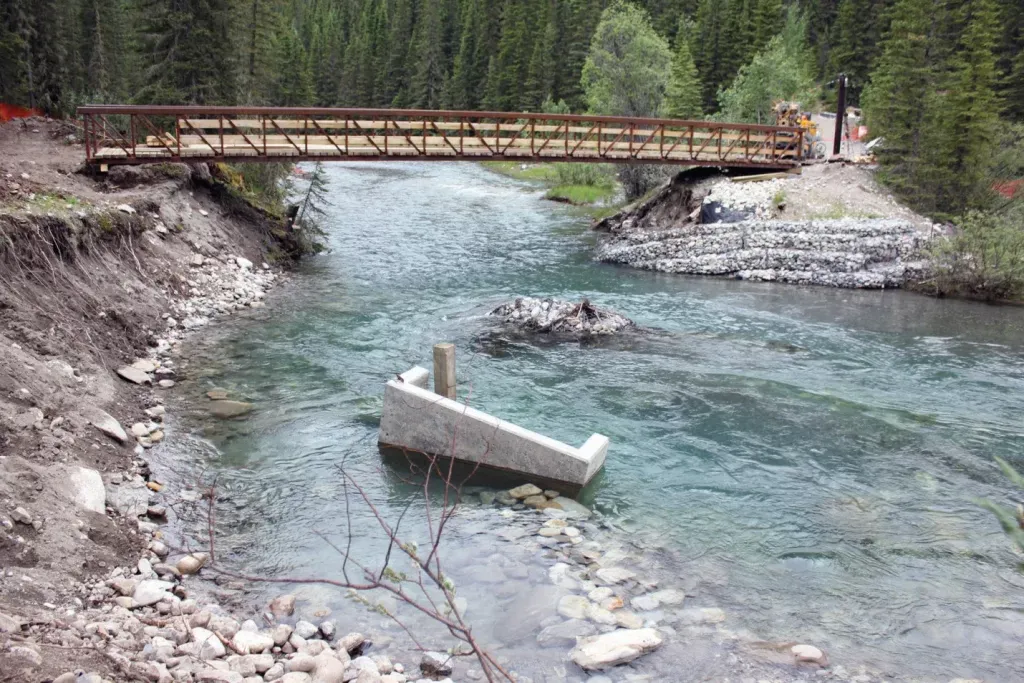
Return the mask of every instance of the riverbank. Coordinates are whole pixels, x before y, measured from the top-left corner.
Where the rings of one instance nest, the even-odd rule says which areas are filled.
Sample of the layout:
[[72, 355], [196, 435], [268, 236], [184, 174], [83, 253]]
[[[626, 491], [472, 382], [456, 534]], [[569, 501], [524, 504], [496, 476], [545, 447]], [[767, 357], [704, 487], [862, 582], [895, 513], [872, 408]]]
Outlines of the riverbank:
[[622, 189], [615, 177], [613, 167], [604, 165], [507, 162], [481, 162], [482, 166], [492, 172], [515, 179], [537, 183], [547, 188], [544, 198], [548, 200], [568, 204], [578, 208], [596, 221], [614, 213], [624, 205]]
[[118, 633], [94, 626], [100, 612], [109, 615], [115, 596], [132, 600], [133, 591], [112, 589], [113, 580], [156, 580], [155, 566], [167, 567], [159, 523], [169, 503], [160, 496], [161, 484], [151, 478], [145, 450], [166, 439], [164, 398], [179, 378], [174, 355], [182, 339], [219, 318], [259, 308], [267, 290], [282, 277], [266, 260], [292, 246], [281, 238], [277, 222], [223, 189], [204, 166], [167, 165], [119, 170], [94, 178], [79, 172], [84, 153], [72, 130], [57, 122], [29, 120], [0, 127], [0, 349], [0, 564], [7, 569], [0, 584], [0, 672], [22, 672], [14, 680], [45, 680], [72, 670], [95, 671], [121, 678], [127, 676], [125, 660], [117, 656]]
[[598, 223], [595, 229], [607, 233], [596, 254], [600, 261], [668, 273], [726, 276], [739, 279], [858, 288], [900, 288], [928, 276], [928, 251], [943, 230], [901, 205], [876, 182], [869, 170], [853, 165], [823, 164], [804, 167], [801, 174], [782, 174], [768, 179], [751, 181], [741, 175], [731, 178], [701, 168], [680, 173], [647, 198]]

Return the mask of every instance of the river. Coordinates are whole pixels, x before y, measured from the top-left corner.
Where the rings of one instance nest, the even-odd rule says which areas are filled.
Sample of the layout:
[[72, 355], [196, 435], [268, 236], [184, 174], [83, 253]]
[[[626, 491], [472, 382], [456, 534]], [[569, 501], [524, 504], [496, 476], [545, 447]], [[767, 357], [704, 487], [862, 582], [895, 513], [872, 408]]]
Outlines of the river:
[[[992, 461], [995, 455], [1024, 463], [1024, 309], [931, 299], [900, 291], [851, 291], [662, 275], [597, 264], [586, 220], [570, 208], [543, 201], [538, 188], [467, 164], [330, 164], [329, 253], [308, 262], [259, 314], [230, 322], [194, 341], [184, 405], [190, 412], [177, 431], [195, 433], [164, 457], [186, 461], [179, 472], [216, 471], [223, 498], [218, 515], [220, 542], [231, 562], [250, 572], [336, 575], [340, 561], [320, 537], [344, 538], [344, 494], [336, 467], [343, 458], [377, 505], [392, 518], [419, 492], [381, 461], [375, 442], [384, 381], [415, 364], [429, 366], [432, 343], [455, 342], [461, 395], [481, 409], [575, 445], [597, 431], [612, 439], [606, 468], [580, 499], [599, 512], [604, 536], [664, 585], [685, 585], [691, 605], [723, 608], [728, 639], [812, 642], [828, 651], [833, 662], [906, 677], [1024, 679], [1019, 647], [1024, 633], [1024, 578], [1015, 571], [1016, 558], [993, 518], [972, 501], [979, 496], [1005, 501], [1014, 493]], [[540, 345], [494, 339], [484, 312], [515, 295], [584, 298], [627, 315], [652, 332], [612, 343]], [[455, 523], [447, 546], [453, 565], [465, 569], [495, 553], [494, 535], [508, 523], [497, 510], [476, 505]], [[468, 618], [510, 657], [531, 657], [532, 634], [497, 626], [515, 612], [467, 575]], [[201, 394], [217, 385], [258, 405], [249, 419], [224, 424], [203, 416]], [[302, 594], [310, 608], [322, 605], [358, 625], [358, 611], [342, 596], [312, 587]], [[520, 668], [536, 680], [564, 680], [565, 647]], [[358, 547], [370, 554], [380, 547], [368, 511], [353, 509]], [[504, 545], [500, 553], [523, 559], [526, 583], [544, 574], [540, 553]]]

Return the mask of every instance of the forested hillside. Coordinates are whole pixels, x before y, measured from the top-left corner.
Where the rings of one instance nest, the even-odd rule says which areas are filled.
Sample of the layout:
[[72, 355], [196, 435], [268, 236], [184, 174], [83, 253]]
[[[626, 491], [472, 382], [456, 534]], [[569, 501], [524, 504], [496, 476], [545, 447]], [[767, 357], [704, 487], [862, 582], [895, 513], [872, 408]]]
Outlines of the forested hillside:
[[[586, 108], [580, 78], [593, 34], [609, 0], [5, 0], [0, 9], [0, 101], [39, 107], [53, 113], [67, 112], [82, 101], [297, 104], [522, 110], [539, 108], [546, 99], [564, 99], [574, 111]], [[787, 4], [797, 4], [805, 15], [811, 74], [824, 83], [840, 72], [849, 73], [854, 103], [868, 83], [894, 16], [893, 5], [915, 6], [928, 16], [919, 46], [930, 62], [948, 62], [973, 13], [984, 11], [995, 18], [992, 46], [999, 78], [997, 86], [1015, 117], [1024, 116], [1024, 4], [1017, 0], [820, 0], [785, 3], [781, 0], [637, 0], [649, 14], [654, 28], [676, 51], [684, 47], [694, 62], [705, 112], [717, 109], [719, 92], [783, 27]]]
[[884, 178], [916, 207], [938, 217], [953, 217], [970, 208], [988, 208], [994, 182], [1021, 176], [1024, 109], [1024, 2], [1018, 0], [624, 0], [5, 0], [0, 7], [0, 102], [36, 107], [52, 114], [69, 114], [82, 102], [357, 106], [521, 111], [538, 109], [641, 116], [710, 117], [768, 123], [774, 99], [797, 98], [806, 109], [835, 99], [835, 74], [849, 75], [851, 103], [862, 106], [873, 135], [886, 138], [878, 153]]

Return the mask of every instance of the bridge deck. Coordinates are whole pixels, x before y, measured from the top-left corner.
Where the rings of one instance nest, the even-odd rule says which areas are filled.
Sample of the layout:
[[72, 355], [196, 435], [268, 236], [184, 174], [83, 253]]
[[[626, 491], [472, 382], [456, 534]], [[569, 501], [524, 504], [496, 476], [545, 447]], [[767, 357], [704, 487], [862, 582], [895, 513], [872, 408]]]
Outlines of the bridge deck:
[[155, 107], [95, 105], [78, 108], [84, 124], [87, 160], [92, 163], [131, 164], [205, 160], [220, 161], [371, 160], [381, 159], [436, 160], [530, 160], [732, 166], [778, 169], [799, 165], [803, 159], [803, 130], [796, 128], [697, 121], [547, 114], [364, 109], [312, 109], [229, 107]]

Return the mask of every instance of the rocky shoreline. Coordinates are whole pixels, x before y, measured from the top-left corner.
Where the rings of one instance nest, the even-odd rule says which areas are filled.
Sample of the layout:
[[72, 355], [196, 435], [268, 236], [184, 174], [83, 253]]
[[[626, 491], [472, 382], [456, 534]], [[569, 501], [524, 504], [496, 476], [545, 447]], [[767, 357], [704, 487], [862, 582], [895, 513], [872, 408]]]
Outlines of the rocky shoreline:
[[805, 169], [805, 176], [746, 183], [681, 174], [647, 200], [595, 226], [609, 235], [597, 246], [597, 260], [667, 273], [723, 276], [741, 279], [850, 288], [898, 288], [926, 277], [928, 270], [927, 249], [934, 231], [928, 222], [898, 206], [857, 169], [811, 169]]

